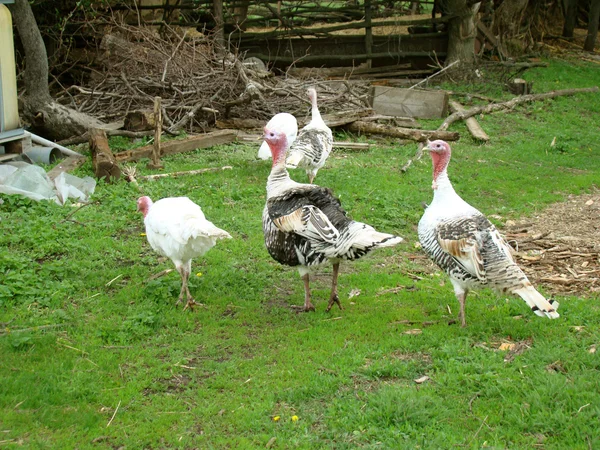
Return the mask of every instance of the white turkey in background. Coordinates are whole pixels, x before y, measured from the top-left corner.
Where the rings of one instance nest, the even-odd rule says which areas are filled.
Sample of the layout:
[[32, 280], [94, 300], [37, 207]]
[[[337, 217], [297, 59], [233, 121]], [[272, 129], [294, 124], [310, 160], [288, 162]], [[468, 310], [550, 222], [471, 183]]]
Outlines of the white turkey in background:
[[465, 301], [470, 288], [481, 286], [487, 286], [497, 291], [517, 295], [525, 301], [536, 315], [549, 318], [558, 318], [558, 303], [552, 300], [549, 301], [535, 289], [513, 259], [510, 247], [495, 227], [483, 214], [463, 200], [454, 190], [447, 174], [451, 153], [450, 147], [445, 141], [437, 140], [427, 144], [424, 150], [429, 150], [433, 164], [433, 183], [434, 197], [418, 224], [418, 234], [422, 247], [432, 260], [449, 275], [460, 306], [459, 317], [462, 327], [466, 326], [465, 311]]
[[369, 225], [352, 220], [348, 218], [339, 201], [329, 189], [310, 184], [301, 184], [291, 180], [285, 166], [287, 146], [285, 133], [265, 126], [265, 140], [269, 143], [273, 158], [273, 164], [267, 183], [267, 202], [263, 211], [263, 228], [266, 246], [270, 255], [282, 265], [297, 266], [304, 283], [305, 299], [302, 311], [314, 311], [309, 286], [309, 268], [329, 263], [333, 265], [332, 287], [327, 312], [335, 302], [341, 308], [338, 295], [337, 284], [340, 261], [357, 259], [376, 248], [393, 246], [401, 242], [402, 238], [389, 234], [379, 232]]
[[144, 221], [147, 239], [151, 247], [158, 253], [172, 260], [182, 279], [182, 285], [177, 304], [181, 303], [185, 293], [187, 300], [184, 310], [198, 304], [192, 297], [188, 287], [188, 282], [191, 271], [191, 262], [193, 258], [203, 255], [215, 245], [217, 240], [231, 237], [227, 232], [217, 227], [211, 222], [206, 219], [200, 207], [187, 197], [176, 197], [164, 198], [154, 203], [147, 195], [138, 199], [137, 208], [144, 216]]
[[[278, 113], [267, 123], [267, 127], [280, 130], [284, 132], [290, 145], [295, 141], [298, 133], [298, 127], [296, 118], [292, 115], [288, 113]], [[267, 160], [271, 158], [271, 152], [267, 142], [263, 140], [258, 152], [258, 159]]]
[[299, 132], [298, 137], [294, 143], [289, 143], [289, 154], [286, 161], [287, 168], [304, 168], [308, 176], [311, 185], [319, 169], [324, 166], [333, 146], [333, 138], [331, 129], [326, 125], [322, 118], [317, 105], [317, 94], [315, 88], [309, 88], [308, 93], [312, 106], [312, 114], [311, 121]]

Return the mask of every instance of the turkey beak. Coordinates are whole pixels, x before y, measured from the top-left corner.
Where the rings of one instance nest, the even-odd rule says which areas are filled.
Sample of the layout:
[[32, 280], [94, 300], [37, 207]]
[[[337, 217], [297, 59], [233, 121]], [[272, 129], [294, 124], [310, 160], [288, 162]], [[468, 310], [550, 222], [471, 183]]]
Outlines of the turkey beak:
[[431, 141], [428, 139], [425, 144], [424, 148], [422, 149], [430, 151], [432, 149], [428, 146], [431, 144]]

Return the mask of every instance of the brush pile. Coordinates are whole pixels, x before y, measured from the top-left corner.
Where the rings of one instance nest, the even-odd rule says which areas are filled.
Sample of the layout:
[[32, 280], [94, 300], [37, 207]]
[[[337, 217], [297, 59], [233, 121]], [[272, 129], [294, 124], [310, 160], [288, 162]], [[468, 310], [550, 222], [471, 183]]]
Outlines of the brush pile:
[[191, 29], [183, 30], [166, 27], [159, 33], [156, 28], [140, 26], [115, 25], [111, 31], [105, 33], [100, 44], [100, 53], [96, 62], [100, 68], [86, 86], [73, 85], [66, 89], [57, 97], [60, 102], [107, 122], [122, 120], [131, 111], [152, 110], [155, 96], [161, 97], [163, 118], [166, 131], [173, 133], [182, 130], [193, 132], [204, 131], [215, 123], [217, 119], [238, 118], [266, 120], [277, 112], [286, 111], [301, 117], [307, 113], [309, 104], [305, 91], [308, 86], [318, 86], [320, 109], [325, 112], [367, 107], [368, 83], [328, 82], [311, 79], [297, 79], [289, 77], [273, 77], [259, 60], [244, 61], [233, 54], [217, 51], [211, 38]]

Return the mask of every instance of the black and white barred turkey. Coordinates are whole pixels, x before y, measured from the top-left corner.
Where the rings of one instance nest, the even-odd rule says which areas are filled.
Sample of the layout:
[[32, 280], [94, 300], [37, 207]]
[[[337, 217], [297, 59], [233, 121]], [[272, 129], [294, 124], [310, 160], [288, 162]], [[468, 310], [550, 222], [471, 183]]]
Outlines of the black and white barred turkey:
[[497, 291], [517, 295], [525, 301], [536, 315], [553, 319], [560, 317], [556, 311], [558, 303], [547, 299], [535, 289], [526, 276], [513, 259], [510, 247], [495, 227], [483, 214], [463, 200], [455, 191], [448, 177], [447, 170], [451, 154], [450, 146], [441, 139], [428, 143], [424, 150], [429, 150], [433, 164], [433, 200], [424, 213], [418, 225], [418, 235], [422, 247], [432, 260], [449, 275], [460, 306], [459, 317], [462, 327], [466, 326], [465, 313], [465, 300], [470, 289], [480, 286], [487, 286]]
[[357, 259], [376, 248], [393, 246], [404, 240], [397, 236], [379, 232], [369, 225], [351, 220], [341, 206], [340, 202], [329, 189], [310, 184], [301, 184], [291, 180], [285, 166], [285, 161], [288, 144], [284, 131], [265, 127], [265, 141], [269, 144], [273, 159], [273, 164], [267, 183], [267, 201], [262, 216], [265, 244], [271, 256], [281, 264], [297, 267], [304, 283], [305, 297], [302, 311], [315, 311], [310, 295], [309, 278], [310, 268], [329, 263], [333, 265], [332, 287], [327, 312], [335, 302], [342, 309], [338, 296], [337, 283], [340, 261]]
[[288, 156], [286, 162], [287, 168], [304, 168], [308, 176], [311, 185], [319, 169], [323, 167], [332, 149], [333, 143], [333, 138], [331, 129], [326, 125], [322, 118], [317, 105], [317, 94], [315, 88], [308, 88], [308, 95], [312, 103], [311, 120], [305, 127], [301, 129], [295, 141], [289, 143], [290, 147]]

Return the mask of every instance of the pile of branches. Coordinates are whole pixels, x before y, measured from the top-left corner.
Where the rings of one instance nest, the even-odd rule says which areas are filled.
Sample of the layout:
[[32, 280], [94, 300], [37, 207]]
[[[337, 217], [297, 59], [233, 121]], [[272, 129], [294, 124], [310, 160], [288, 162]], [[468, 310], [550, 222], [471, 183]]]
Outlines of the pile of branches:
[[245, 62], [239, 57], [215, 48], [212, 39], [192, 29], [187, 31], [166, 27], [160, 33], [154, 28], [141, 26], [137, 27], [119, 24], [106, 31], [100, 45], [99, 67], [87, 85], [72, 85], [61, 92], [56, 99], [62, 103], [106, 122], [120, 121], [131, 111], [152, 110], [155, 96], [161, 97], [163, 121], [167, 132], [176, 133], [180, 130], [193, 132], [204, 131], [218, 120], [237, 117], [266, 120], [276, 113], [284, 111], [303, 117], [307, 112], [309, 103], [305, 91], [308, 86], [316, 86], [319, 92], [320, 109], [325, 112], [367, 106], [368, 84], [328, 83], [315, 80], [300, 80], [289, 77], [273, 77], [258, 60]]

